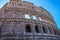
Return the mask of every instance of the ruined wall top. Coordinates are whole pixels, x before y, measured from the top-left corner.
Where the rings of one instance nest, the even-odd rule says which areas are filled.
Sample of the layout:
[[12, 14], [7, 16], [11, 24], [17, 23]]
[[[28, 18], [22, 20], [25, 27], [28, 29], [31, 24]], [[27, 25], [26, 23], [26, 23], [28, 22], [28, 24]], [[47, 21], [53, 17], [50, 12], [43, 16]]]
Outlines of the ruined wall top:
[[20, 0], [9, 0], [12, 1], [22, 1]]

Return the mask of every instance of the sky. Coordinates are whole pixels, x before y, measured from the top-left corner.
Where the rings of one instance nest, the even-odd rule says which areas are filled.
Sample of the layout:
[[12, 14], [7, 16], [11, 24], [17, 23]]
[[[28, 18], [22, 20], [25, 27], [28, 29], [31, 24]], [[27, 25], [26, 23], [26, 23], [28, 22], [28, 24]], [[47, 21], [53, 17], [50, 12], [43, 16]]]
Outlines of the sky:
[[[38, 6], [40, 6], [47, 10], [53, 17], [55, 22], [56, 22], [58, 30], [59, 28], [60, 30], [60, 0], [25, 0], [31, 2]], [[9, 3], [9, 0], [0, 0], [0, 7], [1, 9], [3, 5], [4, 6], [8, 1]]]

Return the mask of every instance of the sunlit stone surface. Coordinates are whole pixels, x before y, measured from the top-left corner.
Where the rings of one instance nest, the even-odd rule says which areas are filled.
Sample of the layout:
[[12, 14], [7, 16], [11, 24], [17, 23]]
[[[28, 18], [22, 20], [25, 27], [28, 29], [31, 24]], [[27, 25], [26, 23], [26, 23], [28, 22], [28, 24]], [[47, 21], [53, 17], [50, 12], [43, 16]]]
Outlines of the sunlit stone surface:
[[0, 40], [60, 40], [60, 32], [57, 28], [57, 26], [52, 17], [48, 11], [41, 7], [39, 7], [35, 5], [32, 3], [26, 1], [20, 0], [11, 0], [3, 6], [0, 10]]

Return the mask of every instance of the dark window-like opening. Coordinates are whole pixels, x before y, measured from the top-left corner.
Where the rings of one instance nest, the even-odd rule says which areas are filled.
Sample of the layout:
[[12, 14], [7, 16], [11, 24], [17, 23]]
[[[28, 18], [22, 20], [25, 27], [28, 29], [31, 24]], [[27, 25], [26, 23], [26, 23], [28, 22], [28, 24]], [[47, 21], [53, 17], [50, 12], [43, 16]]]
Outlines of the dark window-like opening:
[[44, 25], [43, 28], [43, 32], [46, 33], [46, 30]]
[[39, 33], [39, 28], [38, 27], [40, 26], [36, 25], [35, 24], [35, 29], [36, 33]]
[[52, 31], [52, 29], [50, 28], [48, 28], [50, 33], [53, 34]]
[[57, 33], [55, 29], [54, 32], [55, 36]]
[[26, 26], [26, 32], [31, 32], [31, 27], [28, 23]]

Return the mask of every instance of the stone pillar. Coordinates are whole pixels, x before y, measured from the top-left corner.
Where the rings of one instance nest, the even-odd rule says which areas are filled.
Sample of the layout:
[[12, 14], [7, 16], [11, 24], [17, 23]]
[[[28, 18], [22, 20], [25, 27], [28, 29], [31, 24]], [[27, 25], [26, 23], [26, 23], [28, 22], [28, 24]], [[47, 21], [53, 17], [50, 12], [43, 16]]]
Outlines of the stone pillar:
[[52, 31], [53, 35], [54, 34], [54, 30], [53, 27], [51, 27]]
[[48, 34], [50, 34], [48, 27], [49, 27], [47, 24], [47, 28], [46, 26]]
[[41, 24], [41, 32], [43, 35], [43, 29], [42, 28], [43, 24]]
[[36, 24], [32, 23], [32, 32], [34, 36], [35, 30], [35, 25]]
[[42, 24], [40, 24], [41, 33], [43, 33]]
[[1, 40], [1, 33], [2, 21], [0, 21], [0, 40]]
[[26, 31], [25, 27], [26, 29], [26, 25], [23, 21], [23, 28], [22, 26], [23, 31], [23, 35], [25, 35]]

